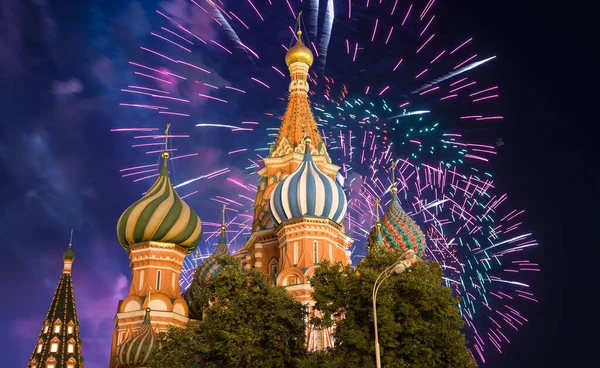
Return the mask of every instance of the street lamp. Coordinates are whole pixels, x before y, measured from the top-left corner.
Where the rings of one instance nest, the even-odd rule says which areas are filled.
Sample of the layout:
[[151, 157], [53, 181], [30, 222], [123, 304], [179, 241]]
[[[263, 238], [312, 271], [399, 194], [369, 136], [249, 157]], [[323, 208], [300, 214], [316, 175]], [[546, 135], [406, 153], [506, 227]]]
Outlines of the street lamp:
[[374, 319], [375, 343], [376, 367], [381, 368], [380, 353], [380, 348], [378, 340], [377, 313], [376, 308], [376, 299], [379, 288], [383, 282], [393, 275], [398, 275], [402, 273], [414, 263], [417, 258], [415, 252], [410, 249], [402, 254], [399, 260], [384, 270], [377, 278], [374, 285], [372, 294]]

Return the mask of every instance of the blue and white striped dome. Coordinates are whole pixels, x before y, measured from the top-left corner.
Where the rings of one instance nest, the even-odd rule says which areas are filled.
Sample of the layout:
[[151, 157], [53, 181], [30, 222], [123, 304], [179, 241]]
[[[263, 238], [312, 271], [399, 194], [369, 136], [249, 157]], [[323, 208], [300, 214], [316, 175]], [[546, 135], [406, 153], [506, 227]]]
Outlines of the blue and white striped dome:
[[341, 186], [334, 180], [323, 173], [314, 162], [308, 146], [308, 142], [303, 161], [295, 171], [279, 183], [271, 196], [269, 205], [272, 217], [277, 225], [288, 220], [305, 216], [330, 219], [337, 223], [342, 225], [347, 208], [347, 198]]

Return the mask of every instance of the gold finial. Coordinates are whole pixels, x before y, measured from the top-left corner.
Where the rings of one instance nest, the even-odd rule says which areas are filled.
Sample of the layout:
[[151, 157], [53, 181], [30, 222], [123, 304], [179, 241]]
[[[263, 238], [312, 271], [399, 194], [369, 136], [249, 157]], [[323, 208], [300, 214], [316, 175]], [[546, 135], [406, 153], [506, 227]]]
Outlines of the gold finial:
[[148, 306], [149, 304], [151, 299], [151, 295], [152, 287], [149, 287], [148, 294]]
[[379, 208], [380, 200], [379, 198], [375, 200], [375, 205], [376, 217], [376, 221], [378, 224], [380, 220], [379, 215]]
[[73, 230], [74, 229], [71, 229], [70, 238], [69, 244], [68, 245], [70, 249], [72, 246]]
[[223, 205], [222, 210], [222, 223], [221, 228], [220, 228], [223, 233], [226, 229], [225, 222], [225, 215], [226, 205]]

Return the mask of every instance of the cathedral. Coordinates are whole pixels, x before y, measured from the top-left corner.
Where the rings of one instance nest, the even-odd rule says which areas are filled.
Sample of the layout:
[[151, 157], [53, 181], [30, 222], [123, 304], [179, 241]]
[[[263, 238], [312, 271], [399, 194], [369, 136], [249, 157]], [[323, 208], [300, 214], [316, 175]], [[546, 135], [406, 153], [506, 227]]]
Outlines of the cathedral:
[[[256, 196], [251, 234], [242, 248], [234, 254], [245, 269], [259, 269], [269, 276], [272, 283], [286, 288], [291, 295], [314, 313], [310, 278], [323, 260], [334, 263], [351, 264], [349, 248], [353, 241], [346, 233], [344, 223], [348, 202], [343, 189], [335, 179], [339, 169], [331, 160], [314, 118], [309, 99], [308, 73], [313, 61], [313, 53], [302, 43], [302, 32], [298, 31], [297, 42], [284, 56], [290, 75], [289, 100], [277, 137], [264, 161], [264, 167], [259, 171], [260, 181]], [[220, 236], [216, 251], [196, 268], [191, 286], [182, 295], [179, 280], [184, 258], [196, 249], [202, 237], [201, 221], [195, 211], [176, 194], [169, 177], [166, 141], [159, 177], [143, 197], [124, 211], [117, 223], [117, 237], [130, 260], [132, 276], [128, 294], [116, 307], [110, 354], [110, 368], [144, 367], [148, 362], [151, 352], [158, 347], [158, 334], [171, 326], [183, 326], [203, 317], [192, 296], [219, 272], [217, 257], [229, 253], [224, 212], [221, 219]], [[75, 256], [70, 248], [65, 252], [63, 273], [28, 367], [63, 368], [82, 368], [84, 364], [71, 277], [71, 266]], [[392, 202], [369, 238], [369, 243], [377, 242], [392, 248], [414, 251], [420, 257], [425, 249], [425, 238], [418, 226], [401, 208], [396, 193], [396, 188], [392, 186]], [[333, 347], [332, 330], [315, 330], [307, 327], [307, 349], [311, 351]]]

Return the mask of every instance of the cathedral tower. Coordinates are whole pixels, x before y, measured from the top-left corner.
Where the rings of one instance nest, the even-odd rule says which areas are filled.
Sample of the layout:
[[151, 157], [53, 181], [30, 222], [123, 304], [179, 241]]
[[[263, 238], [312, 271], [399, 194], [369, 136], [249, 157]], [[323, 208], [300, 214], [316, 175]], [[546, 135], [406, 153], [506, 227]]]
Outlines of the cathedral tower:
[[[263, 270], [276, 285], [284, 286], [299, 301], [305, 304], [311, 314], [314, 303], [311, 296], [312, 290], [309, 280], [315, 270], [324, 259], [334, 263], [349, 264], [351, 239], [345, 232], [344, 223], [347, 201], [343, 190], [335, 180], [339, 167], [332, 163], [314, 118], [308, 95], [309, 88], [308, 79], [309, 69], [313, 62], [313, 53], [303, 44], [299, 18], [296, 44], [290, 48], [285, 57], [291, 78], [288, 105], [280, 127], [278, 137], [270, 149], [269, 155], [263, 159], [265, 166], [259, 171], [260, 181], [255, 206], [252, 232], [243, 249], [235, 254], [244, 258], [247, 269], [254, 268]], [[317, 350], [333, 346], [331, 331], [308, 330], [308, 350]]]
[[[193, 251], [200, 241], [202, 233], [200, 218], [176, 193], [171, 183], [168, 173], [168, 161], [167, 140], [165, 139], [165, 149], [162, 155], [163, 160], [159, 176], [150, 189], [121, 215], [117, 225], [117, 234], [121, 244], [129, 256], [132, 278], [128, 296], [118, 304], [113, 335], [110, 362], [110, 367], [137, 367], [139, 358], [126, 358], [120, 354], [122, 344], [129, 344], [132, 340], [141, 341], [138, 337], [144, 335], [144, 341], [150, 341], [148, 329], [152, 333], [166, 330], [169, 325], [184, 326], [188, 321], [188, 307], [180, 292], [179, 279], [185, 256]], [[167, 127], [165, 138], [169, 136]], [[148, 296], [152, 293], [152, 299]]]
[[83, 368], [84, 362], [81, 350], [80, 328], [77, 316], [71, 270], [75, 255], [71, 248], [72, 242], [70, 240], [68, 250], [64, 252], [63, 257], [64, 262], [62, 274], [40, 333], [29, 362], [28, 368]]

